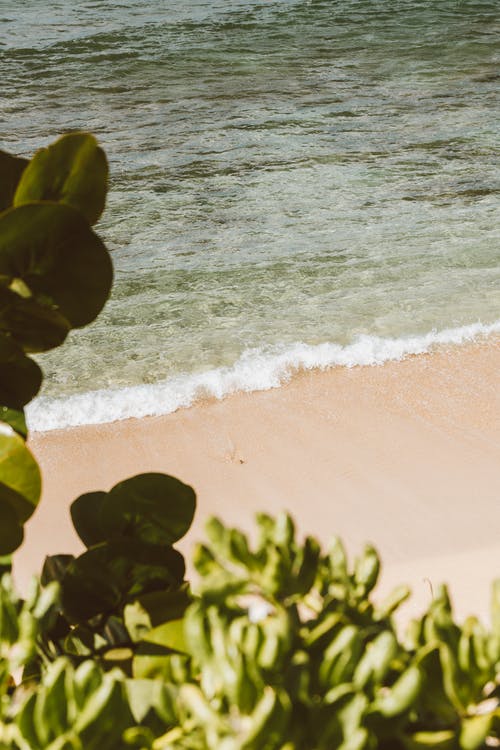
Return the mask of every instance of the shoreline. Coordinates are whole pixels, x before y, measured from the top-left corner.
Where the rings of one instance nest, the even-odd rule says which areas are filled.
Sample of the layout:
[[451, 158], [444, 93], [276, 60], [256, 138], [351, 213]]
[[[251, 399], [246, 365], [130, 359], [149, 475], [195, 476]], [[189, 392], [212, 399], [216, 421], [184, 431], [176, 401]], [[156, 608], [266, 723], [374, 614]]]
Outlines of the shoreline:
[[402, 361], [416, 355], [428, 354], [500, 339], [500, 320], [487, 325], [478, 322], [456, 328], [433, 330], [425, 334], [392, 338], [386, 338], [361, 334], [345, 345], [328, 342], [312, 345], [297, 342], [281, 349], [252, 349], [244, 351], [232, 365], [206, 369], [198, 372], [180, 374], [154, 383], [143, 383], [115, 388], [103, 388], [81, 393], [63, 395], [59, 398], [43, 395], [28, 405], [27, 416], [30, 432], [43, 432], [157, 416], [163, 416], [213, 400], [219, 401], [236, 394], [258, 392], [282, 387], [304, 374], [328, 371], [335, 367], [382, 366], [389, 363]]
[[294, 516], [300, 534], [316, 533], [324, 543], [335, 533], [342, 537], [350, 554], [356, 554], [367, 540], [376, 545], [383, 560], [381, 595], [394, 584], [408, 582], [415, 594], [405, 611], [417, 611], [429, 601], [429, 583], [448, 582], [460, 616], [473, 612], [486, 616], [489, 603], [488, 585], [499, 572], [500, 478], [500, 396], [498, 384], [500, 365], [500, 336], [489, 336], [487, 340], [419, 355], [373, 367], [338, 367], [325, 371], [302, 372], [277, 389], [232, 394], [221, 400], [207, 400], [161, 417], [147, 417], [31, 434], [30, 445], [41, 466], [45, 487], [40, 507], [27, 527], [26, 542], [16, 556], [16, 577], [22, 587], [47, 554], [78, 551], [80, 547], [69, 522], [68, 504], [83, 492], [110, 488], [114, 483], [141, 471], [165, 471], [194, 486], [199, 499], [194, 526], [179, 546], [185, 551], [203, 536], [202, 524], [209, 515], [219, 515], [227, 523], [251, 529], [251, 516], [260, 509], [273, 513], [286, 508]]

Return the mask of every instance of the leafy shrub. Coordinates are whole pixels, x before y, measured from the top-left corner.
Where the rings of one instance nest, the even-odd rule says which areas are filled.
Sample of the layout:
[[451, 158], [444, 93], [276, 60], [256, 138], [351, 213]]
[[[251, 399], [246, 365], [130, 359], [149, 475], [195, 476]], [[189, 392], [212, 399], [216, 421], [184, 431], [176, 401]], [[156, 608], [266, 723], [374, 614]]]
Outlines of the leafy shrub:
[[175, 478], [149, 473], [120, 482], [109, 491], [83, 494], [71, 507], [72, 522], [87, 550], [78, 557], [63, 554], [47, 557], [40, 577], [23, 600], [13, 589], [9, 554], [22, 543], [23, 525], [38, 504], [41, 476], [27, 446], [23, 407], [41, 387], [41, 370], [27, 354], [60, 345], [71, 328], [87, 324], [98, 314], [108, 296], [112, 273], [108, 252], [91, 227], [104, 209], [107, 169], [104, 155], [90, 135], [72, 133], [36, 155], [31, 162], [0, 152], [0, 400], [4, 425], [0, 433], [0, 563], [3, 574], [0, 580], [0, 747], [15, 750], [171, 750], [381, 750], [455, 749], [472, 750], [500, 745], [500, 580], [493, 585], [491, 630], [472, 617], [461, 626], [454, 621], [447, 589], [442, 587], [423, 616], [411, 622], [403, 637], [395, 630], [394, 613], [410, 592], [402, 585], [382, 604], [372, 598], [381, 565], [376, 550], [368, 545], [351, 568], [340, 540], [334, 539], [325, 551], [312, 536], [299, 543], [291, 517], [258, 515], [255, 545], [241, 532], [213, 519], [207, 525], [207, 543], [196, 546], [193, 561], [199, 577], [194, 594], [185, 580], [184, 557], [172, 546], [190, 529], [196, 502], [193, 490]]
[[22, 543], [24, 524], [34, 511], [40, 498], [41, 482], [38, 466], [24, 442], [27, 436], [23, 407], [37, 394], [42, 382], [41, 369], [27, 354], [46, 351], [61, 344], [71, 329], [83, 326], [94, 320], [108, 298], [112, 281], [112, 263], [107, 249], [92, 228], [104, 209], [107, 186], [107, 159], [91, 135], [75, 133], [63, 137], [47, 148], [37, 152], [31, 161], [0, 151], [0, 418], [2, 422], [0, 433], [0, 554], [10, 554]]
[[[443, 586], [421, 619], [413, 620], [402, 637], [395, 628], [393, 614], [409, 593], [405, 587], [398, 588], [384, 603], [374, 603], [373, 594], [381, 564], [373, 547], [367, 547], [351, 568], [339, 539], [323, 551], [313, 537], [299, 544], [291, 518], [284, 514], [275, 519], [258, 515], [258, 540], [252, 549], [246, 536], [212, 518], [207, 527], [208, 543], [197, 547], [194, 556], [199, 579], [195, 596], [156, 577], [156, 565], [152, 565], [152, 590], [127, 593], [111, 613], [94, 615], [83, 624], [64, 619], [64, 584], [36, 585], [25, 603], [17, 598], [6, 575], [0, 590], [0, 649], [3, 680], [0, 731], [5, 746], [15, 749], [104, 748], [134, 748], [198, 750], [234, 749], [261, 750], [304, 750], [382, 748], [387, 750], [429, 748], [474, 750], [500, 741], [500, 582], [493, 587], [491, 631], [471, 616], [461, 627], [454, 621], [448, 593]], [[14, 685], [8, 676], [24, 667], [23, 678]]]

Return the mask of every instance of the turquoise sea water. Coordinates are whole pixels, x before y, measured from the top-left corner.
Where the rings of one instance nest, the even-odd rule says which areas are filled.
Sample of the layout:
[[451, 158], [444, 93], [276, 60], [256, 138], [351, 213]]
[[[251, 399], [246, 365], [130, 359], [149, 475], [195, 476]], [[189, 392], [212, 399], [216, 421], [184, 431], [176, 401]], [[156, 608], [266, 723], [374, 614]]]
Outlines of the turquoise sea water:
[[465, 0], [308, 0], [190, 0], [178, 3], [156, 0], [119, 0], [83, 2], [24, 0], [22, 4], [0, 0], [0, 147], [25, 155], [71, 128], [94, 131], [109, 156], [112, 177], [107, 211], [97, 229], [113, 251], [116, 279], [112, 299], [92, 328], [73, 333], [63, 348], [40, 358], [47, 377], [42, 396], [30, 409], [30, 423], [37, 429], [170, 411], [205, 394], [275, 386], [296, 369], [379, 362], [429, 348], [434, 343], [460, 342], [480, 333], [500, 329], [499, 197], [500, 181], [500, 3]]

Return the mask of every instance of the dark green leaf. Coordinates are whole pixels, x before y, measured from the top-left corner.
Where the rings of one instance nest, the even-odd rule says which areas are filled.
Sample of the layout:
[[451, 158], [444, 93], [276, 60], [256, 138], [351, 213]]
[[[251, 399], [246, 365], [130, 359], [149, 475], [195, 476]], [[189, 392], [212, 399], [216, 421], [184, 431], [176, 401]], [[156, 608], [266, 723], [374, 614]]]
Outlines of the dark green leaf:
[[10, 573], [12, 569], [12, 557], [10, 554], [0, 555], [0, 579], [4, 573]]
[[71, 505], [71, 516], [74, 527], [80, 538], [87, 547], [90, 547], [106, 540], [106, 535], [102, 530], [100, 522], [100, 514], [104, 499], [107, 497], [107, 493], [98, 491], [98, 492], [87, 493], [77, 498]]
[[118, 582], [111, 576], [107, 567], [107, 551], [100, 548], [94, 548], [88, 552], [73, 560], [68, 566], [62, 581], [62, 602], [64, 612], [70, 621], [81, 622], [88, 620], [97, 615], [112, 612], [123, 596]]
[[104, 209], [107, 186], [108, 167], [105, 155], [93, 136], [83, 133], [74, 133], [63, 136], [47, 148], [40, 149], [32, 159], [23, 174], [14, 197], [14, 205], [18, 206], [28, 203], [42, 201], [57, 202], [70, 205], [81, 212], [92, 225], [96, 222]]
[[129, 596], [136, 596], [148, 591], [173, 587], [177, 587], [182, 583], [185, 571], [184, 559], [181, 553], [170, 547], [149, 544], [136, 539], [115, 539], [100, 547], [106, 555], [106, 571], [123, 594]]
[[47, 556], [45, 559], [41, 575], [41, 583], [45, 586], [54, 581], [61, 582], [63, 579], [69, 564], [75, 559], [73, 555], [65, 554], [57, 554], [59, 555]]
[[158, 473], [150, 473], [136, 476], [122, 482], [113, 487], [102, 507], [101, 521], [109, 534], [120, 534], [158, 545], [170, 545], [182, 537], [190, 527], [195, 511], [196, 497], [193, 489], [173, 477]]
[[24, 440], [6, 425], [0, 424], [0, 501], [8, 502], [14, 510], [19, 521], [23, 523], [31, 516], [40, 498], [41, 486], [41, 480], [38, 466], [32, 455], [26, 446]]
[[20, 546], [23, 540], [23, 529], [15, 512], [9, 503], [3, 500], [0, 484], [0, 551], [2, 556], [11, 554]]
[[0, 276], [4, 277], [4, 285], [18, 288], [20, 281], [36, 299], [54, 305], [73, 327], [83, 326], [91, 322], [101, 310], [108, 297], [112, 280], [112, 264], [105, 246], [90, 228], [82, 215], [71, 207], [54, 203], [24, 205], [10, 210], [0, 216]]
[[0, 330], [11, 335], [26, 352], [38, 352], [45, 351], [58, 346], [63, 343], [71, 327], [67, 319], [54, 309], [39, 302], [32, 298], [24, 298], [6, 287], [0, 286]]
[[156, 591], [147, 593], [137, 598], [137, 602], [149, 617], [152, 626], [155, 627], [165, 622], [175, 619], [181, 618], [192, 600], [187, 584], [180, 589], [172, 591]]
[[38, 365], [24, 354], [21, 348], [10, 338], [0, 335], [0, 403], [8, 408], [19, 410], [38, 393], [42, 380], [42, 373]]
[[17, 157], [0, 150], [0, 212], [10, 207], [12, 204], [15, 192], [22, 174], [28, 164], [28, 160], [23, 158]]
[[99, 614], [111, 613], [124, 602], [127, 597], [136, 596], [151, 590], [178, 587], [183, 579], [185, 568], [183, 556], [174, 549], [147, 544], [135, 539], [124, 538], [94, 546], [78, 558], [70, 563], [62, 580], [63, 591], [62, 596], [64, 609], [70, 619], [77, 622], [89, 619]]

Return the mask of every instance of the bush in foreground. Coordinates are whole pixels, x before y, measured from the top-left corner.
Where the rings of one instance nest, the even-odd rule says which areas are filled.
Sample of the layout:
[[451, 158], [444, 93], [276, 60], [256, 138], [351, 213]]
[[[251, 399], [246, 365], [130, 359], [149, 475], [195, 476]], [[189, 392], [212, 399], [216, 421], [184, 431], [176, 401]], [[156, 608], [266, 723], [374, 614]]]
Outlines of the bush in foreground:
[[[36, 584], [25, 602], [17, 598], [5, 574], [0, 591], [1, 716], [0, 735], [4, 747], [22, 750], [46, 750], [138, 748], [198, 750], [287, 750], [461, 748], [468, 750], [499, 745], [500, 737], [500, 585], [493, 587], [492, 630], [487, 630], [473, 617], [460, 626], [454, 621], [447, 591], [443, 587], [422, 617], [411, 622], [404, 636], [398, 635], [392, 615], [409, 593], [403, 586], [384, 602], [375, 604], [373, 593], [380, 567], [376, 551], [369, 546], [350, 568], [340, 541], [335, 539], [324, 552], [312, 536], [299, 544], [291, 518], [284, 514], [277, 517], [257, 516], [258, 538], [252, 549], [246, 536], [212, 518], [207, 527], [208, 542], [195, 548], [194, 561], [200, 579], [193, 594], [179, 576], [164, 577], [159, 550], [164, 549], [163, 563], [172, 559], [171, 534], [155, 536], [158, 559], [138, 566], [136, 559], [120, 561], [120, 554], [106, 557], [105, 546], [133, 540], [124, 529], [88, 548], [106, 562], [106, 591], [116, 592], [90, 608], [84, 595], [79, 610], [72, 596], [79, 575], [81, 587], [93, 587], [94, 576], [68, 558], [59, 568], [50, 558], [45, 568], [56, 569], [59, 582]], [[136, 512], [136, 524], [146, 526], [151, 516]]]

